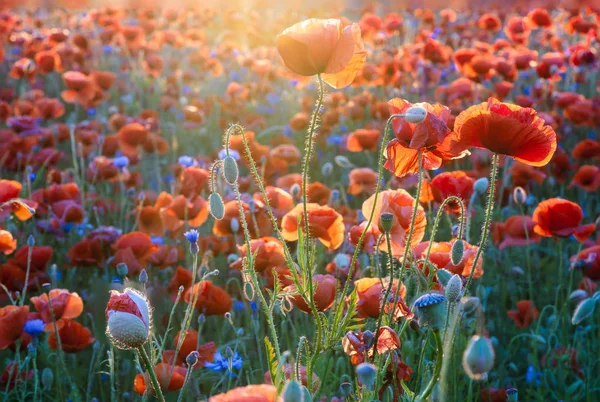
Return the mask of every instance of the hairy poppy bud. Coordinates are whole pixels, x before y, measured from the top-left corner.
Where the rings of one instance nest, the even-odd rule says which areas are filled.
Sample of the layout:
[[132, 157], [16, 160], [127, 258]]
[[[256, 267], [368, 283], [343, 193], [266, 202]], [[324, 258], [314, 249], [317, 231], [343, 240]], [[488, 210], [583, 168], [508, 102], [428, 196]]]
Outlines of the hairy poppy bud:
[[447, 284], [451, 278], [452, 278], [453, 274], [447, 270], [443, 269], [439, 269], [436, 274], [438, 280], [443, 286], [447, 286]]
[[493, 368], [495, 357], [495, 353], [491, 342], [488, 338], [477, 335], [474, 335], [469, 341], [463, 356], [462, 364], [465, 371], [470, 378], [476, 380], [484, 379], [487, 377], [487, 373]]
[[148, 275], [146, 270], [144, 269], [143, 268], [139, 275], [139, 282], [144, 285], [148, 282]]
[[437, 293], [429, 293], [421, 296], [415, 301], [414, 305], [419, 325], [422, 326], [428, 326], [435, 330], [439, 330], [444, 321], [446, 309], [445, 296]]
[[577, 325], [592, 315], [594, 311], [595, 307], [595, 300], [592, 298], [588, 298], [579, 303], [576, 308], [573, 314], [572, 319], [572, 324]]
[[350, 168], [354, 167], [354, 164], [351, 163], [348, 158], [342, 155], [339, 155], [334, 158], [335, 163], [339, 166], [343, 168]]
[[387, 234], [391, 231], [393, 223], [394, 215], [390, 213], [386, 212], [385, 212], [381, 214], [380, 219], [381, 227]]
[[134, 289], [128, 288], [122, 293], [115, 291], [111, 291], [111, 295], [105, 312], [107, 321], [107, 334], [113, 343], [120, 349], [133, 349], [143, 345], [147, 340], [149, 335], [150, 319], [149, 305], [144, 295]]
[[453, 303], [457, 302], [460, 299], [462, 291], [462, 280], [459, 275], [455, 274], [448, 282], [445, 288], [445, 295], [446, 299]]
[[209, 210], [211, 214], [215, 219], [219, 220], [223, 219], [225, 214], [223, 201], [220, 195], [216, 192], [212, 192], [209, 197]]
[[423, 122], [427, 116], [427, 112], [426, 109], [420, 106], [416, 105], [413, 106], [409, 108], [408, 108], [404, 114], [404, 119], [410, 123], [414, 123], [415, 124]]
[[480, 195], [485, 194], [489, 185], [489, 181], [487, 178], [483, 177], [475, 181], [474, 185], [473, 187], [476, 193]]
[[122, 263], [118, 263], [116, 268], [118, 276], [124, 277], [127, 276], [128, 272], [128, 268], [126, 264]]
[[451, 251], [451, 261], [453, 265], [459, 265], [463, 257], [464, 251], [464, 245], [463, 240], [459, 239], [457, 240], [456, 240], [452, 246]]
[[283, 402], [303, 402], [303, 392], [301, 384], [296, 380], [290, 380], [285, 386], [282, 393]]
[[362, 363], [357, 366], [356, 371], [360, 384], [370, 389], [374, 387], [377, 374], [377, 368], [373, 364], [367, 363]]
[[228, 184], [233, 185], [237, 182], [239, 175], [239, 170], [237, 164], [235, 160], [232, 156], [228, 155], [223, 161], [223, 174]]
[[522, 187], [518, 186], [513, 190], [513, 200], [517, 205], [521, 205], [524, 204], [527, 198], [527, 193]]
[[198, 352], [194, 350], [188, 354], [186, 358], [186, 362], [189, 367], [193, 367], [197, 364], [199, 356], [199, 354]]

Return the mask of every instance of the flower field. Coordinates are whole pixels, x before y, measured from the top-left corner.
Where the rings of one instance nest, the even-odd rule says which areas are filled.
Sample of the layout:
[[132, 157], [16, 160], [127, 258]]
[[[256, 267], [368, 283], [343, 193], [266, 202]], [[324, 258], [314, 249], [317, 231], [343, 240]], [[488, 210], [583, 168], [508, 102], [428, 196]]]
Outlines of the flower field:
[[162, 401], [255, 402], [600, 401], [600, 75], [600, 4], [583, 1], [511, 2], [461, 1], [415, 7], [396, 1], [317, 2], [315, 8], [252, 1], [186, 6], [137, 2], [112, 6], [75, 0], [32, 5], [0, 0], [0, 401]]

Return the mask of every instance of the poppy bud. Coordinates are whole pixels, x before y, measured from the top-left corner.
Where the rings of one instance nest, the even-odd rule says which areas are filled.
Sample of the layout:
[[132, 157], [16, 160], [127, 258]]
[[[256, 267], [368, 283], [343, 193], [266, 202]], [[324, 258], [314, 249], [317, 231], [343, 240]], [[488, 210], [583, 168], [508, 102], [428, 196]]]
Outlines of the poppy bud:
[[148, 275], [145, 269], [142, 269], [142, 270], [139, 275], [139, 282], [144, 285], [148, 282]]
[[576, 308], [573, 314], [572, 319], [572, 324], [577, 325], [592, 315], [594, 311], [595, 307], [595, 300], [592, 298], [588, 298], [579, 303]]
[[446, 286], [451, 278], [452, 278], [453, 274], [450, 272], [444, 269], [439, 269], [436, 274], [438, 280], [441, 285]]
[[333, 166], [329, 161], [322, 166], [321, 171], [323, 175], [324, 176], [326, 177], [332, 174], [333, 170]]
[[464, 251], [464, 244], [462, 240], [458, 239], [459, 240], [456, 240], [452, 246], [451, 251], [451, 261], [453, 265], [459, 265], [463, 257]]
[[514, 388], [510, 388], [506, 390], [507, 400], [507, 402], [518, 402], [518, 390]]
[[493, 368], [495, 357], [494, 349], [491, 342], [488, 338], [477, 335], [474, 335], [469, 341], [463, 356], [462, 365], [467, 375], [472, 379], [477, 380], [484, 379], [487, 377], [487, 373]]
[[285, 386], [282, 393], [283, 402], [303, 402], [303, 392], [301, 384], [295, 380], [290, 380]]
[[588, 296], [587, 292], [581, 289], [576, 289], [578, 290], [575, 290], [570, 294], [569, 299], [574, 302], [578, 303], [587, 298], [588, 298]]
[[35, 237], [34, 239], [33, 235], [29, 235], [27, 240], [27, 244], [29, 247], [33, 247], [35, 244]]
[[459, 275], [455, 274], [448, 282], [445, 288], [445, 295], [446, 299], [452, 303], [456, 303], [460, 299], [462, 291], [462, 280]]
[[427, 112], [426, 109], [420, 106], [414, 105], [407, 109], [404, 115], [405, 120], [409, 122], [409, 123], [413, 123], [415, 124], [423, 122], [427, 116]]
[[215, 219], [219, 220], [223, 219], [225, 214], [223, 201], [220, 195], [216, 192], [212, 192], [209, 196], [209, 210], [211, 214]]
[[513, 200], [517, 205], [521, 205], [524, 204], [527, 198], [527, 193], [522, 187], [518, 186], [513, 190]]
[[230, 228], [233, 233], [237, 233], [238, 232], [240, 228], [240, 224], [238, 219], [234, 217], [234, 218], [231, 219], [230, 224]]
[[116, 268], [118, 276], [124, 277], [127, 276], [128, 272], [128, 268], [126, 264], [124, 263], [119, 263]]
[[352, 392], [352, 384], [349, 382], [344, 382], [340, 384], [340, 392], [342, 396], [347, 398]]
[[46, 391], [51, 391], [54, 380], [54, 376], [52, 370], [48, 367], [46, 367], [42, 372], [41, 380], [43, 388]]
[[476, 193], [480, 195], [485, 194], [489, 185], [489, 181], [487, 178], [483, 177], [475, 181], [474, 185], [473, 187]]
[[232, 156], [228, 155], [223, 161], [223, 174], [228, 184], [233, 185], [237, 182], [239, 175], [239, 170], [237, 164], [235, 160]]
[[364, 343], [367, 348], [369, 348], [371, 347], [374, 340], [374, 333], [371, 331], [367, 330], [363, 332], [363, 337]]
[[343, 168], [351, 168], [355, 166], [350, 162], [348, 158], [342, 155], [339, 155], [334, 158], [335, 163], [339, 166]]
[[118, 348], [125, 349], [133, 349], [143, 345], [147, 340], [149, 335], [150, 321], [149, 305], [144, 295], [134, 289], [128, 288], [122, 293], [115, 291], [111, 291], [111, 295], [105, 312], [107, 321], [107, 334], [111, 340]]
[[374, 387], [377, 374], [377, 368], [373, 364], [367, 363], [362, 363], [357, 366], [356, 371], [360, 383], [367, 388], [371, 389]]
[[186, 362], [189, 367], [193, 367], [197, 364], [199, 356], [199, 354], [198, 352], [194, 350], [195, 351], [190, 352], [186, 358]]
[[381, 227], [387, 234], [391, 231], [393, 223], [394, 215], [391, 213], [385, 212], [381, 214], [380, 219]]
[[415, 301], [414, 305], [419, 325], [422, 326], [428, 326], [435, 330], [439, 330], [444, 321], [446, 309], [445, 296], [437, 293], [428, 293], [421, 296]]
[[296, 183], [295, 183], [291, 186], [290, 191], [291, 195], [295, 198], [296, 198], [299, 196], [300, 192], [300, 186]]

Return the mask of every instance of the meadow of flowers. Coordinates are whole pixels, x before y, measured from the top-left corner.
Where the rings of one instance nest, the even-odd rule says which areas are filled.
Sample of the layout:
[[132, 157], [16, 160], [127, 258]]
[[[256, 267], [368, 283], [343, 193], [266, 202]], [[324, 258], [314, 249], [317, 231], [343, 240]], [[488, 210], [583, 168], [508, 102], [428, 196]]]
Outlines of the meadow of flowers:
[[390, 1], [361, 8], [332, 5], [311, 11], [264, 7], [238, 8], [51, 7], [32, 9], [0, 6], [0, 401], [195, 401], [224, 402], [395, 401], [600, 401], [600, 117], [600, 9], [591, 2], [564, 1], [561, 6], [535, 8], [527, 2], [437, 9], [396, 7]]

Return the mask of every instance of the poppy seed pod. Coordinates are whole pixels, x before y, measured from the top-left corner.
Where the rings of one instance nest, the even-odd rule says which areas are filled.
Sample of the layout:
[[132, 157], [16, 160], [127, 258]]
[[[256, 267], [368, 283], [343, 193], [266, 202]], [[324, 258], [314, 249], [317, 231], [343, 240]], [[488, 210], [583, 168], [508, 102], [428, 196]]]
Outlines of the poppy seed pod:
[[386, 233], [389, 233], [392, 229], [393, 224], [394, 216], [393, 214], [388, 212], [383, 212], [380, 217], [381, 227]]
[[107, 334], [116, 347], [122, 349], [133, 349], [142, 346], [147, 340], [149, 335], [150, 321], [150, 314], [148, 302], [143, 294], [131, 288], [127, 288], [122, 294], [116, 291], [111, 291], [110, 298], [105, 312], [107, 321]]
[[411, 123], [415, 124], [423, 122], [427, 116], [427, 110], [424, 108], [420, 106], [413, 106], [409, 108], [408, 108], [404, 114], [404, 119], [410, 123]]
[[462, 280], [459, 275], [455, 274], [448, 282], [445, 288], [445, 295], [446, 299], [452, 303], [456, 303], [460, 299], [462, 291]]
[[518, 390], [515, 388], [510, 388], [506, 390], [507, 400], [509, 402], [518, 402]]
[[373, 364], [367, 363], [362, 363], [357, 366], [356, 371], [360, 384], [370, 389], [374, 387], [377, 374], [377, 368]]
[[233, 185], [237, 182], [239, 175], [239, 170], [237, 164], [235, 160], [232, 156], [228, 155], [223, 161], [223, 174], [228, 184]]
[[483, 177], [475, 181], [473, 188], [477, 194], [482, 195], [487, 191], [489, 185], [489, 181], [487, 178]]
[[468, 376], [472, 379], [477, 380], [481, 380], [486, 378], [489, 371], [493, 368], [495, 357], [495, 353], [491, 342], [488, 338], [478, 335], [474, 335], [469, 341], [463, 356], [462, 362], [463, 368]]
[[572, 319], [572, 324], [577, 325], [592, 315], [594, 311], [595, 307], [595, 302], [594, 298], [588, 298], [579, 303], [576, 308], [573, 314]]
[[446, 311], [445, 296], [438, 293], [429, 293], [421, 296], [415, 301], [414, 305], [418, 323], [422, 327], [428, 326], [435, 330], [439, 330], [443, 324]]
[[296, 380], [290, 380], [285, 386], [282, 392], [283, 402], [303, 402], [303, 392], [301, 384]]
[[451, 251], [451, 261], [453, 265], [459, 265], [462, 260], [464, 253], [464, 244], [462, 240], [458, 239], [459, 240], [456, 240], [452, 246]]
[[209, 210], [211, 214], [215, 219], [220, 220], [224, 218], [225, 213], [225, 209], [223, 201], [220, 195], [216, 192], [212, 192], [209, 197]]

